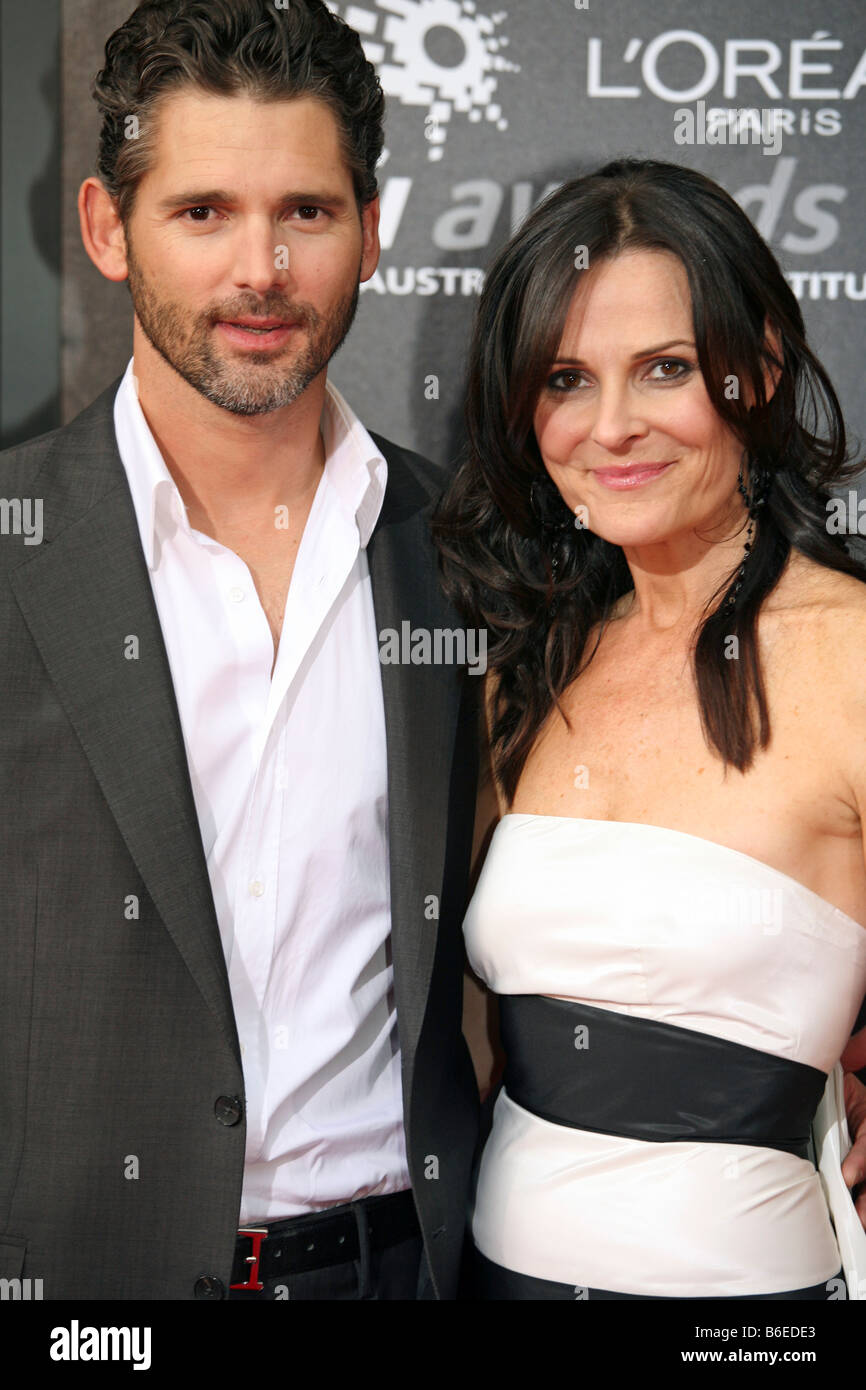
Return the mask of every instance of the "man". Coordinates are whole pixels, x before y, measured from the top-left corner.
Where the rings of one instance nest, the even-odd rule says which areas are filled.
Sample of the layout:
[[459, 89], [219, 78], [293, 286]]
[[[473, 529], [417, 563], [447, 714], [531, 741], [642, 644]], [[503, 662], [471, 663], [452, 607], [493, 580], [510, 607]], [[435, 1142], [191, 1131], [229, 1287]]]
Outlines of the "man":
[[357, 38], [317, 0], [152, 0], [109, 39], [95, 94], [103, 117], [98, 174], [83, 183], [78, 201], [85, 249], [103, 276], [128, 283], [135, 313], [131, 364], [75, 422], [3, 456], [4, 493], [42, 508], [43, 538], [4, 536], [0, 609], [6, 665], [0, 698], [0, 849], [4, 873], [3, 1074], [7, 1092], [0, 1156], [0, 1278], [38, 1278], [48, 1299], [452, 1298], [456, 1295], [478, 1096], [461, 1028], [462, 937], [476, 774], [474, 684], [451, 666], [379, 665], [378, 631], [456, 626], [438, 590], [427, 520], [444, 479], [429, 462], [368, 434], [327, 379], [327, 365], [352, 323], [360, 282], [374, 274], [379, 250], [375, 167], [382, 148], [382, 92]]

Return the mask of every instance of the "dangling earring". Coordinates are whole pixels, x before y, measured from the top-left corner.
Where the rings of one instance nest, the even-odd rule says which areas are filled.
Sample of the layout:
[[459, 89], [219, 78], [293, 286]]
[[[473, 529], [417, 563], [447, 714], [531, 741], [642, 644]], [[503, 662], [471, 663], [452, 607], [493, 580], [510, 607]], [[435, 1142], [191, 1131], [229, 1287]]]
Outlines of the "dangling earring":
[[739, 567], [735, 581], [724, 604], [724, 612], [732, 612], [735, 608], [742, 585], [746, 566], [752, 552], [756, 518], [760, 509], [765, 503], [771, 477], [767, 471], [756, 465], [752, 471], [751, 482], [751, 493], [747, 488], [741, 464], [738, 473], [737, 488], [744, 501], [749, 519], [743, 557]]
[[[549, 550], [552, 576], [551, 583], [554, 594], [559, 564], [559, 545], [564, 532], [571, 529], [573, 524], [570, 519], [570, 513], [561, 519], [553, 521], [545, 513], [542, 498], [542, 489], [537, 480], [533, 480], [530, 490], [530, 508], [539, 526], [543, 546]], [[548, 615], [551, 620], [556, 615], [557, 603], [554, 595], [549, 605]]]
[[[531, 511], [542, 533], [547, 534], [560, 534], [571, 527], [570, 513], [559, 495], [554, 492], [552, 482], [545, 488], [538, 479], [534, 479], [531, 484], [529, 500]], [[551, 519], [549, 509], [555, 505], [560, 514], [559, 518]], [[554, 504], [551, 497], [558, 497], [558, 503]]]
[[[554, 584], [555, 584], [559, 560], [559, 552], [558, 548], [559, 540], [571, 531], [572, 527], [581, 530], [587, 529], [582, 517], [585, 508], [581, 503], [574, 508], [575, 520], [571, 525], [565, 521], [555, 527], [548, 528], [553, 532], [553, 541], [551, 557], [551, 562]], [[555, 600], [551, 610], [551, 612], [555, 611]]]

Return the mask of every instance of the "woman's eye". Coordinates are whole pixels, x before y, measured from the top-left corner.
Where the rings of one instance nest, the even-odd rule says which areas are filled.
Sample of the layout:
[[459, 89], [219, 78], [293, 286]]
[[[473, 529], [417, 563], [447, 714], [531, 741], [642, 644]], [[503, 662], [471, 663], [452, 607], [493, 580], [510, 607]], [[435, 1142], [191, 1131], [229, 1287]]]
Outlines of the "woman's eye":
[[583, 378], [583, 373], [575, 368], [556, 372], [548, 379], [548, 386], [552, 391], [563, 393], [578, 388]]
[[691, 364], [678, 359], [661, 359], [651, 365], [651, 372], [655, 380], [674, 381], [681, 379], [689, 374], [692, 370]]

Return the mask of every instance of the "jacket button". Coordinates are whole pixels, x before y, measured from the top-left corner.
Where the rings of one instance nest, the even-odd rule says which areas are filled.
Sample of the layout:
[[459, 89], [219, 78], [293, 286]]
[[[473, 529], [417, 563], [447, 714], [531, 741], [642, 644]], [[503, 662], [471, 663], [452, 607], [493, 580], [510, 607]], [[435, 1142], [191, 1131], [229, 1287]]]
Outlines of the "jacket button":
[[194, 1287], [194, 1295], [196, 1299], [207, 1299], [216, 1300], [223, 1299], [225, 1295], [224, 1285], [218, 1277], [204, 1275], [197, 1278]]
[[220, 1096], [215, 1103], [214, 1111], [217, 1121], [226, 1126], [234, 1126], [242, 1119], [242, 1103], [238, 1097]]

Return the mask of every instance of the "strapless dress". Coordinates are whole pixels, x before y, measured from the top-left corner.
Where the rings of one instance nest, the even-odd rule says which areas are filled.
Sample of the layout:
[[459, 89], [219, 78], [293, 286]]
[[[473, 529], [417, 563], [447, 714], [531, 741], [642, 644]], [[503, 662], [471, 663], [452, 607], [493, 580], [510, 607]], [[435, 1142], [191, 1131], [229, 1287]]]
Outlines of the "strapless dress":
[[845, 1298], [839, 1222], [855, 1242], [864, 1235], [835, 1163], [831, 1196], [813, 1161], [810, 1126], [831, 1085], [866, 991], [866, 928], [791, 877], [741, 852], [692, 835], [652, 825], [511, 813], [498, 822], [464, 925], [468, 957], [475, 972], [498, 997], [507, 1068], [478, 1170], [471, 1229], [482, 1267], [501, 1276], [482, 1297]]

